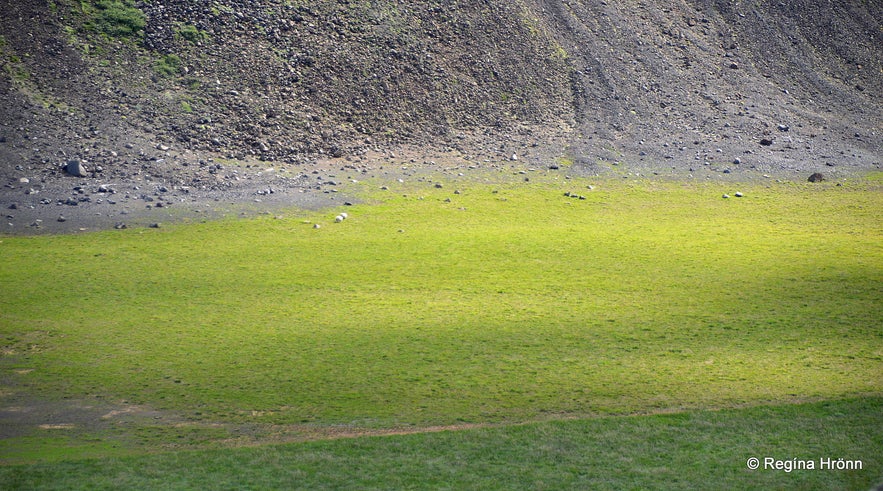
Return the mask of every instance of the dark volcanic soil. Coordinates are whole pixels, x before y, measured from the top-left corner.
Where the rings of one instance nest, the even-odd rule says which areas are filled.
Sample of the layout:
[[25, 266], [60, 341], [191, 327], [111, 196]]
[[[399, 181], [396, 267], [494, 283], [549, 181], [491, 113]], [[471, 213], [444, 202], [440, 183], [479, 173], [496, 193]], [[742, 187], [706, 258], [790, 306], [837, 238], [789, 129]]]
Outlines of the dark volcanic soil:
[[[803, 180], [816, 171], [832, 180], [880, 168], [883, 154], [883, 2], [803, 0], [789, 2], [532, 0], [476, 2], [207, 1], [99, 2], [0, 0], [0, 234], [53, 233], [265, 212], [287, 204], [316, 208], [348, 200], [335, 190], [339, 181], [354, 176], [381, 176], [396, 164], [478, 167], [509, 164], [547, 168], [562, 157], [576, 164], [567, 171], [629, 177], [654, 175], [684, 179], [752, 179], [764, 176]], [[62, 168], [74, 159], [86, 168], [82, 177], [73, 177]], [[126, 30], [122, 18], [135, 18], [131, 33]]]

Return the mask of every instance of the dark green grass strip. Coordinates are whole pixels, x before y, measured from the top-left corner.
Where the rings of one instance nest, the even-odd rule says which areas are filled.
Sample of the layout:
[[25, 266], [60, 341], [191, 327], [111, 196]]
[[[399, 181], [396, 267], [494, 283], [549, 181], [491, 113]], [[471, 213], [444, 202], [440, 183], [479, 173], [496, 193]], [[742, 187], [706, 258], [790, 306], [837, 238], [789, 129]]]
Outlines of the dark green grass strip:
[[[9, 489], [618, 489], [845, 489], [866, 490], [883, 481], [883, 398], [859, 399], [752, 408], [550, 422], [514, 426], [433, 433], [344, 439], [240, 449], [184, 452], [127, 458], [72, 461], [0, 468], [0, 488]], [[853, 468], [861, 461], [861, 469], [844, 470], [823, 468], [825, 459], [850, 461]], [[747, 464], [749, 457], [760, 458], [760, 469], [750, 470]], [[781, 462], [778, 469], [767, 466], [766, 457]]]

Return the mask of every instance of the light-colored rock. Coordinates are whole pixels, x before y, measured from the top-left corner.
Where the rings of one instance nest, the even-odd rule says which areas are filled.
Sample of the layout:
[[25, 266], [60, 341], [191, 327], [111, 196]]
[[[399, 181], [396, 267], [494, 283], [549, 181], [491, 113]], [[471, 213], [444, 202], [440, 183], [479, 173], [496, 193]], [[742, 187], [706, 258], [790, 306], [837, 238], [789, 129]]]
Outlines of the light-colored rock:
[[87, 170], [84, 164], [80, 160], [76, 159], [72, 159], [65, 165], [64, 170], [70, 175], [77, 177], [87, 177]]

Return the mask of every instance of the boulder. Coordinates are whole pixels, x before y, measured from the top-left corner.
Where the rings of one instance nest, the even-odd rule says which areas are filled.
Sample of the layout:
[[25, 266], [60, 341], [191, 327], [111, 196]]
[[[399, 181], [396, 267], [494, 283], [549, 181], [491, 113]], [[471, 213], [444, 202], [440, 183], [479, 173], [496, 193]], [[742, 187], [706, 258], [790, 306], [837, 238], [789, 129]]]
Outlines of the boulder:
[[825, 180], [823, 174], [817, 172], [812, 174], [808, 177], [808, 182], [817, 183], [817, 182], [821, 182]]
[[64, 167], [65, 172], [72, 176], [79, 177], [87, 177], [87, 171], [84, 165], [79, 159], [73, 159], [68, 161], [68, 162]]

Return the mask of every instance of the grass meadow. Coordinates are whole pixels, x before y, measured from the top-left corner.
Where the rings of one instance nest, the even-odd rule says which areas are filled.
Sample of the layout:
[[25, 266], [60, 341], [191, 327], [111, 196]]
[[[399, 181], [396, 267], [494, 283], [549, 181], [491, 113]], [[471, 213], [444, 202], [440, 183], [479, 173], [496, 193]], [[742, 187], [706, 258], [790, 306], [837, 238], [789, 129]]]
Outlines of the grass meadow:
[[[0, 442], [0, 481], [15, 487], [159, 487], [356, 488], [694, 488], [717, 478], [725, 487], [869, 488], [883, 479], [883, 186], [878, 178], [835, 183], [703, 183], [535, 178], [530, 182], [459, 182], [453, 177], [440, 189], [426, 182], [400, 183], [383, 192], [372, 182], [351, 185], [362, 204], [317, 212], [291, 210], [284, 215], [64, 236], [0, 237], [0, 329], [2, 398], [21, 407], [45, 407], [53, 425], [17, 430]], [[745, 459], [752, 457], [862, 459], [865, 469], [845, 472], [746, 470]], [[64, 407], [106, 408], [155, 415], [131, 421], [67, 422]], [[389, 436], [336, 437], [441, 427], [463, 430]], [[332, 219], [343, 210], [350, 216], [340, 224]]]

